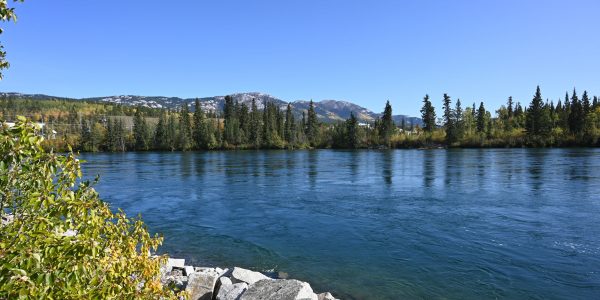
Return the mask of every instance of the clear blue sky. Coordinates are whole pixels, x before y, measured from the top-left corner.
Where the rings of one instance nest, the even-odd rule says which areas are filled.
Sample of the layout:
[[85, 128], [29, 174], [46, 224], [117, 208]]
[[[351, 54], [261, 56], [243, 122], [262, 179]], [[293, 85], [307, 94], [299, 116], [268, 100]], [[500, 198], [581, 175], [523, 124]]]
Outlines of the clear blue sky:
[[31, 0], [17, 6], [18, 24], [5, 24], [5, 32], [1, 37], [12, 65], [0, 85], [0, 90], [74, 97], [83, 97], [126, 94], [190, 97], [220, 95], [236, 92], [261, 91], [286, 100], [311, 99], [334, 99], [351, 101], [376, 111], [382, 111], [386, 99], [391, 101], [395, 112], [418, 116], [423, 95], [429, 92], [439, 113], [443, 92], [468, 104], [483, 100], [488, 108], [496, 109], [510, 95], [523, 103], [530, 101], [537, 85], [541, 85], [544, 98], [556, 99], [574, 87], [595, 94], [600, 93], [600, 1], [416, 1], [308, 1], [161, 1], [105, 0], [99, 1]]

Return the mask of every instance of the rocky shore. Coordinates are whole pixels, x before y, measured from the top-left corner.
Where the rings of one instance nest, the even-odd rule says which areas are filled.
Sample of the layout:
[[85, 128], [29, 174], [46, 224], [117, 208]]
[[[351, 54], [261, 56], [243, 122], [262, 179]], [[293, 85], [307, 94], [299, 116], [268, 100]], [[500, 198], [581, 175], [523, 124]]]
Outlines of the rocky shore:
[[191, 300], [256, 300], [260, 299], [297, 300], [303, 299], [318, 300], [332, 300], [337, 299], [327, 292], [316, 294], [308, 283], [292, 279], [279, 279], [271, 278], [261, 273], [237, 267], [231, 269], [196, 267], [186, 265], [184, 259], [176, 259], [170, 258], [161, 270], [161, 281], [174, 289], [187, 291]]

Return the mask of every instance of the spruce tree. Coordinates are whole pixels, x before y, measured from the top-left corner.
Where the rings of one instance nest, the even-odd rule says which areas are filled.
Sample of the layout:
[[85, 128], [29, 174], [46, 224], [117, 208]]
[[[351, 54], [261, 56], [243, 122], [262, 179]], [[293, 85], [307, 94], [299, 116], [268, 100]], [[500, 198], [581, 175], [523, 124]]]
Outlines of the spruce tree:
[[579, 100], [574, 88], [573, 93], [571, 98], [571, 102], [568, 120], [569, 125], [569, 129], [573, 134], [578, 135], [582, 132], [583, 126], [584, 113], [582, 104]]
[[207, 145], [207, 142], [204, 137], [206, 136], [205, 116], [200, 105], [199, 99], [196, 98], [195, 103], [195, 110], [193, 116], [193, 143], [197, 149], [206, 149]]
[[428, 132], [432, 132], [435, 128], [436, 126], [435, 122], [436, 118], [435, 110], [431, 103], [429, 99], [429, 96], [426, 94], [423, 100], [423, 105], [420, 111], [421, 111], [424, 131]]
[[350, 117], [350, 118], [346, 120], [346, 124], [347, 146], [352, 149], [355, 149], [360, 147], [359, 136], [359, 132], [358, 121], [353, 112], [351, 112]]
[[161, 112], [159, 116], [159, 119], [157, 124], [155, 128], [155, 131], [153, 141], [154, 149], [161, 150], [167, 150], [166, 143], [168, 139], [167, 133], [166, 116], [165, 112]]
[[383, 142], [386, 147], [390, 147], [391, 141], [391, 137], [395, 126], [393, 121], [392, 114], [392, 108], [388, 100], [386, 103], [383, 114], [381, 119], [379, 133], [381, 138]]
[[582, 101], [581, 99], [582, 105], [583, 115], [586, 116], [591, 110], [591, 105], [590, 100], [588, 96], [587, 91], [584, 90], [584, 92], [582, 96]]
[[295, 129], [294, 123], [295, 123], [294, 117], [292, 111], [291, 105], [289, 102], [286, 109], [285, 120], [285, 140], [288, 145], [292, 145], [294, 143]]
[[167, 149], [172, 151], [176, 150], [179, 144], [178, 142], [177, 135], [177, 127], [175, 118], [173, 114], [172, 113], [168, 115], [167, 129], [166, 133], [167, 133], [166, 145], [165, 143]]
[[444, 120], [444, 127], [446, 134], [446, 142], [450, 145], [456, 141], [455, 129], [454, 118], [454, 113], [451, 107], [451, 100], [450, 95], [444, 94], [443, 104], [444, 112], [443, 116]]
[[179, 146], [181, 150], [186, 151], [192, 148], [193, 143], [192, 142], [192, 127], [190, 117], [190, 113], [189, 108], [187, 102], [182, 104], [182, 106], [179, 121]]
[[455, 128], [454, 133], [457, 141], [461, 139], [464, 133], [464, 127], [463, 110], [462, 108], [460, 99], [457, 99], [457, 100], [454, 111], [454, 124]]
[[148, 150], [149, 144], [148, 131], [148, 127], [145, 119], [142, 114], [141, 110], [139, 107], [136, 110], [133, 121], [134, 145], [134, 149], [138, 151], [143, 151]]
[[528, 134], [535, 136], [541, 135], [547, 133], [549, 130], [549, 123], [548, 125], [549, 117], [549, 111], [544, 104], [539, 86], [537, 86], [535, 95], [531, 102], [526, 115], [526, 129]]
[[261, 130], [261, 126], [260, 113], [257, 107], [256, 100], [254, 97], [252, 100], [251, 108], [250, 121], [250, 142], [255, 148], [259, 148], [261, 143], [260, 134]]
[[317, 138], [319, 124], [316, 112], [315, 111], [314, 104], [312, 100], [310, 100], [307, 116], [307, 124], [306, 135], [308, 140], [312, 147], [317, 146], [317, 142], [318, 136]]
[[478, 110], [477, 111], [477, 119], [476, 117], [477, 131], [479, 133], [484, 133], [486, 128], [486, 121], [485, 123], [486, 115], [486, 110], [483, 102], [480, 102], [480, 105]]

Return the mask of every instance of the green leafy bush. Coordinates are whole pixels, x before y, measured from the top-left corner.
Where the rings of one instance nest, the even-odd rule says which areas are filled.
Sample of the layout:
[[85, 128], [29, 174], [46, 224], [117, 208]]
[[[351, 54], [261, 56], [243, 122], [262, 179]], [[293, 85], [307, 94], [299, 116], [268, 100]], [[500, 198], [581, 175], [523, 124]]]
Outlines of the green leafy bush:
[[4, 220], [0, 228], [0, 299], [32, 298], [53, 299], [177, 299], [176, 295], [160, 283], [160, 267], [167, 257], [151, 256], [150, 252], [155, 250], [162, 243], [162, 238], [150, 235], [141, 219], [128, 218], [122, 211], [113, 214], [108, 205], [101, 201], [89, 182], [82, 181], [79, 160], [71, 153], [61, 155], [46, 152], [41, 148], [42, 137], [38, 136], [33, 125], [21, 117], [13, 128], [2, 125], [0, 141], [0, 210]]

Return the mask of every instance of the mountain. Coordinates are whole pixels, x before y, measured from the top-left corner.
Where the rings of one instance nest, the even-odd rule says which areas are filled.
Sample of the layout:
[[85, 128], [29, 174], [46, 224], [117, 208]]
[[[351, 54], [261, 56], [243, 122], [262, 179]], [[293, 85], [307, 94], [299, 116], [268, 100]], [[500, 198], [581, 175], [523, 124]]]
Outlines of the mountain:
[[[156, 108], [178, 109], [185, 101], [190, 106], [190, 110], [194, 111], [194, 103], [196, 98], [189, 98], [150, 96], [124, 95], [76, 99], [61, 97], [57, 97], [40, 94], [0, 93], [0, 97], [4, 98], [9, 97], [31, 99], [55, 99], [76, 100], [113, 103], [125, 105], [142, 106]], [[350, 102], [337, 100], [324, 100], [314, 102], [315, 110], [320, 120], [324, 122], [331, 122], [342, 121], [348, 118], [352, 111], [361, 122], [372, 123], [381, 115], [370, 110]], [[264, 93], [254, 92], [248, 92], [246, 93], [236, 93], [230, 95], [234, 100], [249, 107], [251, 106], [252, 99], [256, 99], [257, 108], [261, 109], [264, 107], [264, 103], [269, 102], [277, 104], [282, 109], [286, 109], [288, 102]], [[203, 110], [208, 111], [222, 111], [225, 96], [199, 97], [200, 104]], [[303, 111], [307, 110], [309, 106], [309, 101], [303, 100], [298, 100], [289, 102], [292, 106], [294, 114], [298, 117], [301, 117]], [[406, 125], [422, 125], [421, 119], [416, 117], [411, 117], [404, 115], [394, 115], [393, 118], [396, 124], [400, 125], [403, 118], [406, 122]]]

